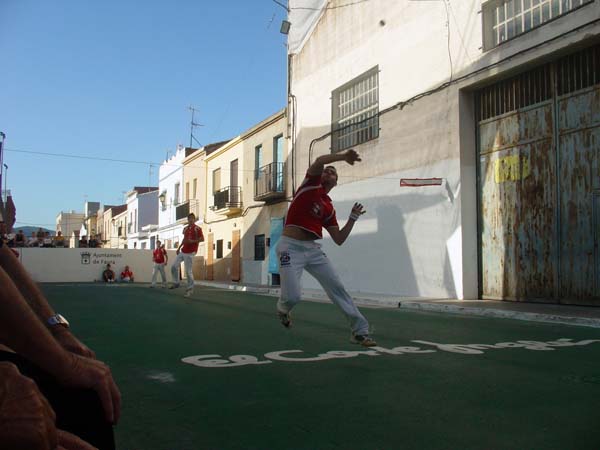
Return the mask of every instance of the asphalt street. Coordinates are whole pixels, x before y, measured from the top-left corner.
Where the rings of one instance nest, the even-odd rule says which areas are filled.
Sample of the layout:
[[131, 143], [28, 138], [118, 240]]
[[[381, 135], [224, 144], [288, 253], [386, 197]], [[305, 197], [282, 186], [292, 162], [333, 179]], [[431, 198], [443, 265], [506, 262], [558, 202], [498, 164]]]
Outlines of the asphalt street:
[[42, 287], [56, 310], [69, 318], [74, 332], [110, 365], [123, 395], [122, 419], [115, 431], [119, 450], [246, 449], [576, 449], [600, 449], [600, 329], [574, 326], [387, 308], [360, 308], [373, 326], [378, 346], [369, 350], [349, 343], [349, 329], [341, 313], [330, 303], [301, 302], [293, 312], [294, 326], [288, 331], [278, 323], [275, 312], [275, 298], [208, 287], [197, 287], [192, 299], [185, 299], [182, 290], [148, 289], [147, 285], [46, 285]]

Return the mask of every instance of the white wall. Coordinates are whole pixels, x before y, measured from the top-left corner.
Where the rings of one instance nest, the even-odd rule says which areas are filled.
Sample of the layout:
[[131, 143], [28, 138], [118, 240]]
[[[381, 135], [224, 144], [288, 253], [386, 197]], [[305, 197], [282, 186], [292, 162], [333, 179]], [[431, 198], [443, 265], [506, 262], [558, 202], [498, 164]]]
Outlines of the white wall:
[[[151, 282], [153, 264], [151, 250], [113, 249], [91, 249], [21, 248], [19, 252], [21, 261], [34, 280], [38, 282], [93, 282], [102, 279], [102, 273], [107, 263], [111, 264], [118, 278], [125, 265], [129, 265], [134, 274], [136, 282]], [[169, 260], [173, 261], [176, 256], [174, 251], [168, 251]], [[168, 277], [170, 282], [170, 273]]]

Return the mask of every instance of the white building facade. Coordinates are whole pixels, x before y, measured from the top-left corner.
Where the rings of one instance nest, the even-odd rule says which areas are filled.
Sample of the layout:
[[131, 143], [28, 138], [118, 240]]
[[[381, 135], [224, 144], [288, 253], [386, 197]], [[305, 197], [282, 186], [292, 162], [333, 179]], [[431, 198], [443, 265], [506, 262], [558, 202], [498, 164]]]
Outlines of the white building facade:
[[150, 235], [150, 230], [156, 229], [158, 222], [158, 187], [134, 187], [127, 195], [127, 208], [128, 214], [127, 237], [128, 249], [149, 249], [154, 248], [154, 237]]
[[56, 216], [56, 232], [60, 231], [65, 238], [68, 238], [72, 236], [74, 231], [79, 231], [83, 224], [86, 217], [84, 213], [76, 213], [75, 211], [67, 212], [61, 212]]
[[[600, 6], [593, 0], [542, 0], [534, 3], [524, 0], [470, 0], [433, 2], [373, 0], [340, 7], [345, 1], [290, 0], [289, 71], [289, 122], [292, 144], [290, 159], [292, 186], [298, 187], [310, 162], [319, 155], [355, 148], [363, 159], [354, 166], [338, 163], [339, 185], [331, 192], [341, 227], [355, 201], [367, 207], [344, 246], [338, 248], [329, 237], [324, 239], [324, 250], [333, 260], [348, 290], [412, 297], [445, 298], [491, 298], [596, 304], [600, 295], [600, 256], [596, 250], [595, 186], [600, 184], [591, 168], [598, 167], [600, 105]], [[315, 281], [305, 276], [304, 287], [316, 287]], [[574, 224], [568, 217], [576, 211], [578, 215]]]
[[164, 161], [159, 170], [158, 209], [158, 228], [157, 233], [158, 239], [162, 241], [167, 249], [176, 249], [181, 241], [183, 228], [186, 220], [176, 219], [178, 205], [183, 202], [182, 190], [183, 182], [183, 161], [186, 156], [187, 148], [179, 147], [173, 156]]

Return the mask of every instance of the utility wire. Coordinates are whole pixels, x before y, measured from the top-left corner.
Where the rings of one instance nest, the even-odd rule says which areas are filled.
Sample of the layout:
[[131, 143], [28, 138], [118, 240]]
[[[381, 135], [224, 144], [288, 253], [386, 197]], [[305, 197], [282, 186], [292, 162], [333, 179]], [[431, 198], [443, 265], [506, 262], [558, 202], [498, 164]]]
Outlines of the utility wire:
[[363, 3], [370, 1], [371, 0], [359, 0], [349, 3], [333, 6], [327, 6], [331, 3], [329, 0], [324, 8], [300, 7], [289, 7], [283, 4], [277, 0], [272, 0], [272, 1], [285, 9], [289, 12], [292, 10], [309, 10], [314, 11], [331, 10], [336, 9], [353, 6], [358, 4]]

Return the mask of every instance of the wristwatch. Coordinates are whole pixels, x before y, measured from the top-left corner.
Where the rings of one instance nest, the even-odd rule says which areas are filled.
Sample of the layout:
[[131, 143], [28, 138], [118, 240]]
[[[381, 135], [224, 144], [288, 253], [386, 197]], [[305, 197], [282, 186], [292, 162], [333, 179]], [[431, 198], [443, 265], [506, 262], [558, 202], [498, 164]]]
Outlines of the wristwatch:
[[69, 328], [69, 322], [60, 314], [56, 314], [48, 318], [47, 322], [49, 326], [58, 326], [58, 325], [62, 326], [66, 328]]

